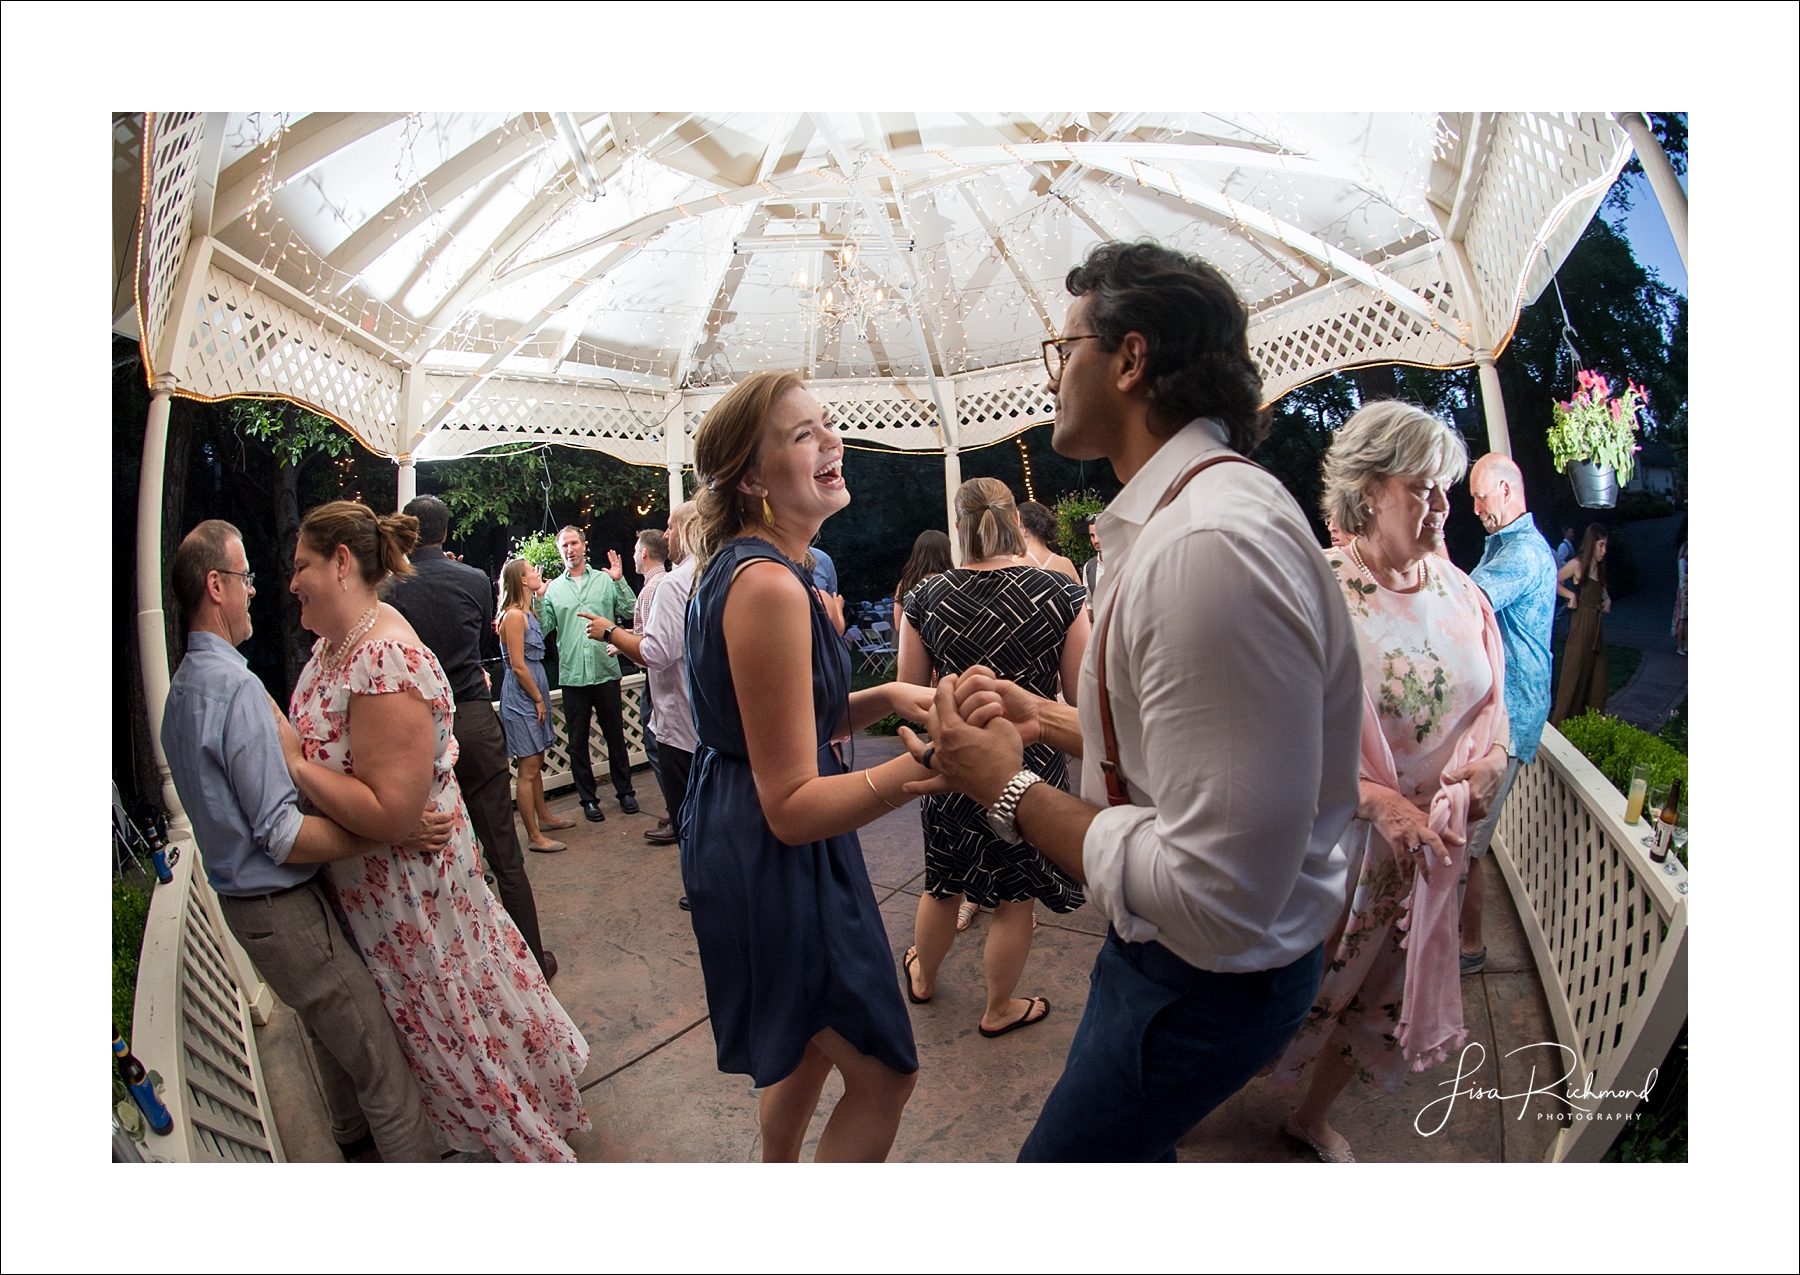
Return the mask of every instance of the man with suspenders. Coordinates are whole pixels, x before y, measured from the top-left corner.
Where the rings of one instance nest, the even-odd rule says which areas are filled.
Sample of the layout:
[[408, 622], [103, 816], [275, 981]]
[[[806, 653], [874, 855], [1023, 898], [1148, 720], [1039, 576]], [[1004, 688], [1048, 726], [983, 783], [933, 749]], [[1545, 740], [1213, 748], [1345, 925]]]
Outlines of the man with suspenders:
[[[1044, 344], [1056, 412], [1052, 446], [1065, 457], [1109, 460], [1125, 486], [1096, 524], [1108, 567], [1094, 600], [1096, 634], [1083, 665], [1077, 708], [1042, 700], [977, 668], [940, 681], [929, 745], [905, 731], [912, 754], [944, 776], [935, 781], [984, 803], [997, 836], [1027, 841], [1080, 881], [1110, 924], [1066, 1066], [1018, 1157], [1026, 1161], [1174, 1161], [1176, 1142], [1284, 1048], [1310, 1008], [1324, 968], [1323, 942], [1345, 904], [1346, 862], [1335, 846], [1357, 807], [1362, 688], [1353, 631], [1337, 585], [1299, 507], [1276, 479], [1244, 458], [1266, 433], [1260, 375], [1247, 347], [1247, 312], [1228, 281], [1209, 264], [1151, 243], [1099, 245], [1066, 279], [1073, 301], [1061, 337]], [[1081, 796], [1063, 793], [1020, 766], [1022, 741], [1046, 740], [1082, 761]]]

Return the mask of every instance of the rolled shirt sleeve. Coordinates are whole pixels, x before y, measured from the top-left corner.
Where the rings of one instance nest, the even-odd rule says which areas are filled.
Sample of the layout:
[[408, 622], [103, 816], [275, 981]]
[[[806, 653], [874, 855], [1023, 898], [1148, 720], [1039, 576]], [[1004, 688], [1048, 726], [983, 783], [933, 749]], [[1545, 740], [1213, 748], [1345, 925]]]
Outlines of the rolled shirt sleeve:
[[1302, 873], [1303, 862], [1320, 852], [1320, 825], [1339, 832], [1353, 810], [1319, 811], [1327, 734], [1325, 719], [1359, 711], [1327, 668], [1316, 579], [1297, 579], [1292, 557], [1239, 533], [1216, 530], [1184, 535], [1148, 561], [1115, 620], [1109, 669], [1115, 716], [1141, 721], [1141, 746], [1121, 749], [1127, 776], [1145, 804], [1103, 808], [1088, 827], [1083, 851], [1090, 898], [1127, 942], [1161, 941], [1188, 960], [1219, 969], [1264, 942], [1288, 940], [1277, 925], [1296, 889], [1317, 889]]
[[303, 818], [296, 788], [286, 768], [279, 735], [268, 698], [258, 683], [246, 683], [233, 695], [221, 743], [220, 765], [224, 770], [258, 847], [276, 864], [285, 864], [302, 826]]

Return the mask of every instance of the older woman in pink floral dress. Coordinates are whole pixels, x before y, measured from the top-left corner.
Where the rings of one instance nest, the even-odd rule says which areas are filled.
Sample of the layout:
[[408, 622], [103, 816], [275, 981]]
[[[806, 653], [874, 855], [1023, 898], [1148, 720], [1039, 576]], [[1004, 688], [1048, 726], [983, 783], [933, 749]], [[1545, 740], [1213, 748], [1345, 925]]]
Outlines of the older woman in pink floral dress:
[[452, 840], [429, 857], [405, 853], [397, 846], [332, 865], [330, 879], [343, 919], [372, 974], [422, 1088], [425, 1109], [452, 1150], [522, 1161], [574, 1161], [565, 1133], [590, 1127], [575, 1080], [587, 1063], [589, 1047], [551, 991], [515, 924], [484, 884], [472, 832], [453, 773], [452, 700], [442, 669], [397, 611], [376, 601], [375, 588], [389, 572], [411, 570], [404, 556], [416, 537], [416, 521], [402, 516], [379, 518], [363, 505], [339, 501], [311, 510], [302, 526], [291, 589], [302, 599], [302, 624], [321, 636], [291, 698], [292, 733], [284, 733], [290, 770], [303, 796], [344, 826], [374, 840], [400, 842], [394, 833], [426, 809], [453, 812]]
[[1358, 411], [1338, 433], [1325, 462], [1325, 512], [1348, 539], [1326, 551], [1357, 631], [1364, 685], [1359, 807], [1343, 841], [1355, 882], [1347, 918], [1310, 1016], [1275, 1066], [1271, 1089], [1290, 1093], [1311, 1064], [1307, 1095], [1283, 1129], [1329, 1162], [1353, 1160], [1349, 1144], [1328, 1122], [1331, 1105], [1355, 1077], [1392, 1091], [1407, 1073], [1443, 1060], [1466, 1036], [1461, 1013], [1457, 884], [1464, 871], [1467, 825], [1485, 814], [1506, 769], [1503, 656], [1493, 611], [1475, 583], [1440, 554], [1448, 488], [1467, 470], [1467, 450], [1457, 434], [1415, 406], [1383, 401]]

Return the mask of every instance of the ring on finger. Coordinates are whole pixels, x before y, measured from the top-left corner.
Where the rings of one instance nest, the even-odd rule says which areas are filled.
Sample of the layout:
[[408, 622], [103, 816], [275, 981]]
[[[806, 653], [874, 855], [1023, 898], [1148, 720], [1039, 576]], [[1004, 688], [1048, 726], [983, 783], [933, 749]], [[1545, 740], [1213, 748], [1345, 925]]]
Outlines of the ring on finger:
[[932, 761], [935, 751], [935, 745], [929, 745], [921, 756], [921, 764], [928, 769], [932, 769]]

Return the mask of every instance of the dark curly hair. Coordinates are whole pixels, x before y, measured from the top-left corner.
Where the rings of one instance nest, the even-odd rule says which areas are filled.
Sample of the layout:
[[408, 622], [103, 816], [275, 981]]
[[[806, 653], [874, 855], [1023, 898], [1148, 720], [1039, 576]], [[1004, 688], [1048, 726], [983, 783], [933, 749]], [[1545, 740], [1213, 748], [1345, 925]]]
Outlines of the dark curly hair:
[[1133, 243], [1110, 242], [1097, 245], [1066, 277], [1065, 286], [1070, 295], [1090, 297], [1085, 317], [1103, 349], [1116, 352], [1127, 333], [1138, 332], [1147, 341], [1149, 422], [1153, 432], [1166, 437], [1197, 417], [1210, 416], [1224, 422], [1232, 448], [1248, 455], [1268, 433], [1269, 417], [1261, 405], [1262, 379], [1247, 342], [1248, 312], [1229, 280], [1211, 264], [1146, 240]]

